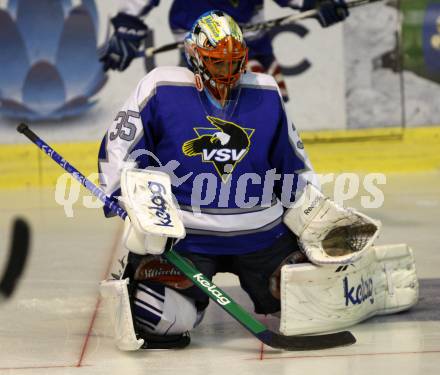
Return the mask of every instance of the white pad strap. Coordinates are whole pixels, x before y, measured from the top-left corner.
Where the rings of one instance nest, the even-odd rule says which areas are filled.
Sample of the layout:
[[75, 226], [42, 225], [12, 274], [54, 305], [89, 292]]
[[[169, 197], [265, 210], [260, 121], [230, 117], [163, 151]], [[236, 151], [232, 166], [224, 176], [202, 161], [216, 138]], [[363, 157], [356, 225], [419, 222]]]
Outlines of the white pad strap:
[[381, 223], [353, 209], [345, 209], [324, 196], [321, 192], [312, 185], [308, 184], [294, 206], [288, 209], [283, 217], [283, 221], [292, 232], [297, 235], [306, 255], [311, 262], [318, 265], [341, 264], [349, 264], [359, 259], [362, 255], [373, 243], [379, 233]]
[[404, 244], [370, 247], [363, 257], [354, 264], [324, 267], [320, 267], [310, 264], [287, 265], [282, 268], [281, 277], [281, 310], [280, 331], [286, 335], [318, 333], [346, 328], [375, 315], [389, 314], [408, 309], [417, 303], [418, 297], [418, 283], [412, 250]]
[[163, 253], [167, 237], [170, 237], [179, 239], [185, 237], [185, 229], [179, 216], [178, 211], [174, 202], [171, 190], [171, 181], [168, 174], [158, 171], [154, 171], [131, 168], [127, 168], [122, 171], [121, 178], [121, 186], [122, 198], [129, 217], [132, 228], [126, 228], [124, 239], [125, 245], [132, 251], [139, 254], [158, 254]]
[[125, 351], [134, 351], [139, 349], [143, 345], [144, 341], [143, 339], [137, 339], [134, 329], [132, 316], [127, 286], [129, 282], [129, 278], [121, 280], [105, 280], [100, 283], [100, 292], [102, 297], [109, 305], [109, 310], [114, 329], [114, 335], [116, 344], [119, 349]]

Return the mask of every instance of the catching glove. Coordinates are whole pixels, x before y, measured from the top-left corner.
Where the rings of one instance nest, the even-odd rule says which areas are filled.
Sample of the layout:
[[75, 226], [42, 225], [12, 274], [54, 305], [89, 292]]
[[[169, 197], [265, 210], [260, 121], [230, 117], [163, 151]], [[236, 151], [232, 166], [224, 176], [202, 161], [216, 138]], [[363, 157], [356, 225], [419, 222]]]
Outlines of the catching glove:
[[381, 223], [351, 208], [347, 209], [336, 204], [325, 196], [312, 185], [308, 184], [297, 202], [285, 212], [283, 220], [289, 229], [298, 237], [300, 245], [309, 260], [316, 265], [345, 264], [353, 263], [363, 255], [373, 243], [379, 233]]

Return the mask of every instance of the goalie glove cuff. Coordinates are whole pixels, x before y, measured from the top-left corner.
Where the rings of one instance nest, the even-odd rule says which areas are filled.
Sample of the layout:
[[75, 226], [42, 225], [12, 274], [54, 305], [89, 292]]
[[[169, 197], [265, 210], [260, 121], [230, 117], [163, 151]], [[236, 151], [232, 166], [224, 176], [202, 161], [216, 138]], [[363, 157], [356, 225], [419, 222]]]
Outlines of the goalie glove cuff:
[[125, 220], [124, 228], [123, 243], [126, 248], [133, 253], [140, 255], [144, 255], [149, 254], [158, 255], [164, 252], [167, 240], [168, 237], [151, 234], [142, 233], [135, 228], [132, 224], [128, 216]]
[[283, 220], [289, 229], [296, 235], [300, 237], [309, 224], [321, 210], [327, 198], [315, 187], [308, 183], [299, 199], [295, 201], [293, 207], [289, 208], [284, 215]]

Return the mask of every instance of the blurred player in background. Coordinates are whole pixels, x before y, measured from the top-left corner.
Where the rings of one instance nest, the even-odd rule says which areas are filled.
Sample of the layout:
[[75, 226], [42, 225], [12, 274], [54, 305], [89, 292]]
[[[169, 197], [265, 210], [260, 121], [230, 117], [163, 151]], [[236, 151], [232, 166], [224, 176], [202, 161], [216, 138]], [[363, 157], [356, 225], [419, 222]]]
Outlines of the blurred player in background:
[[[142, 20], [153, 8], [159, 5], [160, 0], [129, 0], [124, 2], [119, 13], [111, 20], [115, 31], [101, 57], [105, 70], [110, 69], [122, 71], [126, 69], [134, 58], [138, 56], [139, 49], [147, 33], [148, 28]], [[224, 11], [233, 17], [240, 25], [253, 24], [264, 21], [263, 6], [263, 0], [190, 0], [174, 0], [169, 13], [169, 23], [176, 40], [180, 42], [192, 27], [196, 19], [202, 14], [212, 9], [218, 9]], [[255, 72], [261, 72], [273, 75], [281, 91], [284, 100], [288, 101], [288, 94], [280, 66], [274, 55], [270, 37], [266, 31], [244, 33], [249, 51], [248, 69]], [[317, 18], [322, 27], [327, 27], [343, 20], [348, 16], [348, 11], [344, 0], [275, 0], [278, 5], [292, 8], [301, 12], [317, 8], [318, 12]]]

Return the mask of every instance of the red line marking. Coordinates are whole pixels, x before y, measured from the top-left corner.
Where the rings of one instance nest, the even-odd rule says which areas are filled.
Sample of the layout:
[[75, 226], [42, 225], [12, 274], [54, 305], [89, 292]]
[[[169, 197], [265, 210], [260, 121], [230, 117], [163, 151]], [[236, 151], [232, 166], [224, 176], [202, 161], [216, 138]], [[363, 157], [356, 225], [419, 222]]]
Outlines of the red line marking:
[[[92, 333], [93, 327], [96, 320], [101, 302], [101, 297], [100, 299], [99, 294], [97, 300], [95, 307], [91, 320], [89, 324], [88, 330], [86, 335], [81, 349], [80, 356], [75, 367], [83, 367], [82, 362], [85, 356], [86, 351], [88, 347], [89, 340]], [[108, 277], [113, 260], [115, 254], [119, 243], [119, 240], [122, 234], [122, 230], [123, 226], [119, 225], [118, 229], [112, 243], [111, 252], [111, 256], [107, 265], [105, 273], [102, 279], [104, 279]]]
[[[431, 351], [407, 352], [391, 352], [369, 353], [363, 353], [345, 354], [323, 355], [313, 355], [291, 356], [273, 356], [265, 357], [265, 360], [282, 359], [302, 359], [325, 358], [349, 357], [366, 356], [377, 356], [396, 355], [419, 354], [435, 354], [440, 353], [440, 350], [435, 350]], [[254, 360], [257, 358], [248, 358], [245, 360]]]
[[259, 360], [263, 361], [261, 360], [265, 359], [263, 358], [264, 354], [264, 344], [262, 341], [260, 344], [260, 353]]
[[[261, 362], [264, 358], [264, 343], [262, 342], [260, 342], [260, 351], [259, 360], [261, 360]], [[267, 315], [265, 315], [263, 319], [263, 322], [266, 326], [267, 324]]]
[[80, 367], [82, 366], [82, 362], [86, 351], [93, 327], [96, 320], [97, 315], [98, 311], [101, 301], [101, 300], [98, 296], [98, 299], [96, 303], [94, 312], [91, 320], [89, 324], [88, 330], [84, 341], [82, 347], [80, 356], [78, 361], [75, 367]]

